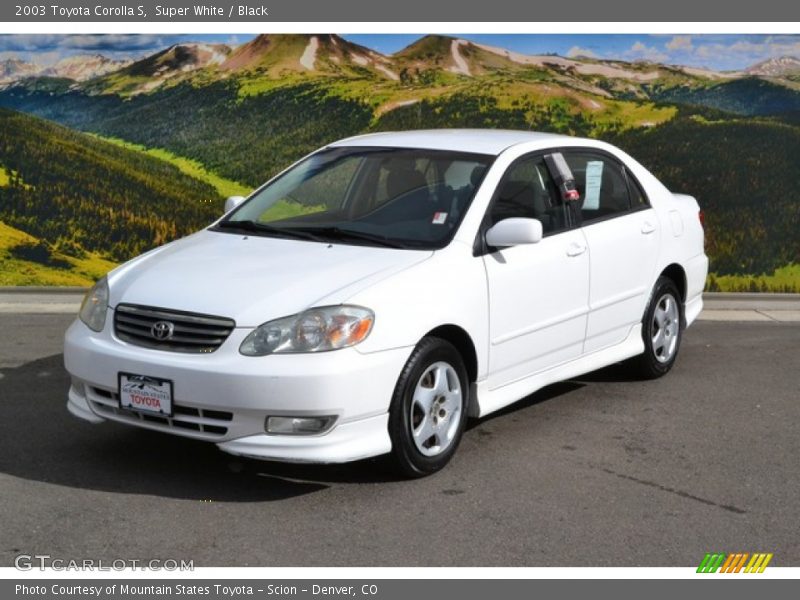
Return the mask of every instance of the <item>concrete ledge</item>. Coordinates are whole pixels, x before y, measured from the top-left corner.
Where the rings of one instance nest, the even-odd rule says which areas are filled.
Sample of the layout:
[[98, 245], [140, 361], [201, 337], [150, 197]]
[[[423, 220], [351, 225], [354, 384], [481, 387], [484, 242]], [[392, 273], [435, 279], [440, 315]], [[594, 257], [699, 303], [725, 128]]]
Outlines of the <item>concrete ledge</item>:
[[84, 295], [90, 288], [70, 286], [57, 287], [55, 286], [0, 286], [0, 298], [6, 294], [43, 294], [47, 295], [58, 294], [79, 294]]
[[752, 293], [704, 293], [704, 309], [699, 317], [701, 321], [725, 321], [800, 322], [800, 294]]
[[[704, 297], [704, 309], [698, 318], [702, 321], [743, 321], [766, 322], [800, 322], [800, 294], [706, 293]], [[86, 291], [84, 288], [12, 287], [0, 287], [0, 314], [76, 314]]]
[[712, 309], [704, 309], [699, 316], [697, 320], [704, 321], [733, 321], [742, 322], [746, 321], [763, 322], [800, 322], [800, 310], [746, 310], [724, 309], [720, 310]]
[[0, 314], [68, 314], [77, 315], [80, 305], [80, 301], [76, 302], [48, 302], [26, 303], [5, 303], [0, 298]]
[[761, 293], [743, 292], [704, 292], [704, 298], [723, 300], [739, 300], [743, 301], [750, 300], [768, 299], [783, 300], [790, 300], [800, 301], [800, 293], [781, 293], [765, 292]]
[[704, 293], [704, 309], [713, 310], [800, 310], [800, 294], [750, 293]]

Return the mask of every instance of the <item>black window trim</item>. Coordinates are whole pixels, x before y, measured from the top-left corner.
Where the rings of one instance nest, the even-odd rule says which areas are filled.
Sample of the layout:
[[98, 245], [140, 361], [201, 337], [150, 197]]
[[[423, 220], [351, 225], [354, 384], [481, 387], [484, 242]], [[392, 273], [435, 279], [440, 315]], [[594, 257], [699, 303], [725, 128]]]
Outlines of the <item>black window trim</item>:
[[[603, 149], [584, 146], [568, 146], [557, 150], [566, 156], [569, 153], [593, 154], [605, 159], [609, 159], [619, 167], [625, 180], [630, 202], [632, 199], [631, 188], [631, 184], [636, 186], [645, 202], [641, 205], [636, 207], [631, 207], [627, 210], [613, 213], [584, 222], [581, 216], [581, 221], [575, 224], [575, 227], [587, 227], [613, 219], [622, 217], [652, 208], [649, 198], [646, 193], [644, 188], [625, 163], [615, 155]], [[580, 215], [580, 211], [570, 211], [576, 212]]]
[[[493, 253], [496, 249], [486, 244], [485, 235], [489, 228], [489, 220], [491, 211], [499, 198], [499, 194], [510, 173], [521, 163], [529, 160], [539, 158], [543, 160], [546, 155], [561, 152], [559, 148], [549, 148], [542, 150], [536, 150], [520, 156], [513, 160], [505, 170], [492, 195], [484, 214], [473, 244], [473, 256], [478, 257]], [[567, 218], [567, 227], [556, 231], [542, 233], [544, 238], [559, 235], [573, 230], [576, 226], [572, 217], [572, 211], [568, 211]], [[556, 199], [563, 204], [565, 201], [561, 198]], [[551, 179], [554, 174], [550, 173]]]
[[627, 165], [622, 164], [623, 172], [628, 188], [629, 196], [632, 201], [632, 192], [634, 187], [639, 193], [639, 194], [644, 201], [644, 203], [634, 208], [632, 207], [631, 212], [636, 212], [639, 210], [652, 207], [649, 199], [643, 187], [634, 174], [630, 170]]

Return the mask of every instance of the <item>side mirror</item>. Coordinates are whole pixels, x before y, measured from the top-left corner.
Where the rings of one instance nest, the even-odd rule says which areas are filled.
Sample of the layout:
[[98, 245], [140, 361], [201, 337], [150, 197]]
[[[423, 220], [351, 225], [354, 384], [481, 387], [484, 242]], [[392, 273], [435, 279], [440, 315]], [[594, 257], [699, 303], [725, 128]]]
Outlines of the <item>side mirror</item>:
[[224, 211], [226, 214], [234, 209], [244, 202], [246, 198], [243, 196], [231, 196], [226, 199], [224, 207]]
[[531, 218], [508, 218], [498, 222], [487, 231], [485, 236], [486, 242], [489, 246], [496, 247], [506, 247], [524, 244], [529, 244], [538, 243], [543, 238], [543, 230], [541, 221]]

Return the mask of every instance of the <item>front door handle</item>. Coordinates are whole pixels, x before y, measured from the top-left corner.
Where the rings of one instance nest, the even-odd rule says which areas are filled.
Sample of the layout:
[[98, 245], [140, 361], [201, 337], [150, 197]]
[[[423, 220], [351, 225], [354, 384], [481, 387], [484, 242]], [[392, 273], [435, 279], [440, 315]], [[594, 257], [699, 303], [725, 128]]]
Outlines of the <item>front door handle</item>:
[[641, 228], [641, 233], [644, 234], [648, 234], [653, 233], [656, 229], [655, 225], [653, 224], [649, 221], [644, 221]]
[[587, 250], [587, 246], [585, 244], [581, 244], [573, 242], [567, 247], [567, 255], [571, 257], [578, 256], [582, 254]]

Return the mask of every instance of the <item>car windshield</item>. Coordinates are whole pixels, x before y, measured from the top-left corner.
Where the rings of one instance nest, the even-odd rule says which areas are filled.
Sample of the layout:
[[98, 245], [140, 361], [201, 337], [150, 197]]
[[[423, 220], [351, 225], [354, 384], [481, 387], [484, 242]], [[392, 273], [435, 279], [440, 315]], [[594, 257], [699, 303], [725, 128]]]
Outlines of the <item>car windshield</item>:
[[452, 237], [492, 159], [488, 156], [444, 151], [397, 148], [337, 147], [317, 152], [259, 190], [214, 229], [219, 231], [246, 232], [251, 234], [402, 248], [436, 248], [445, 246]]

